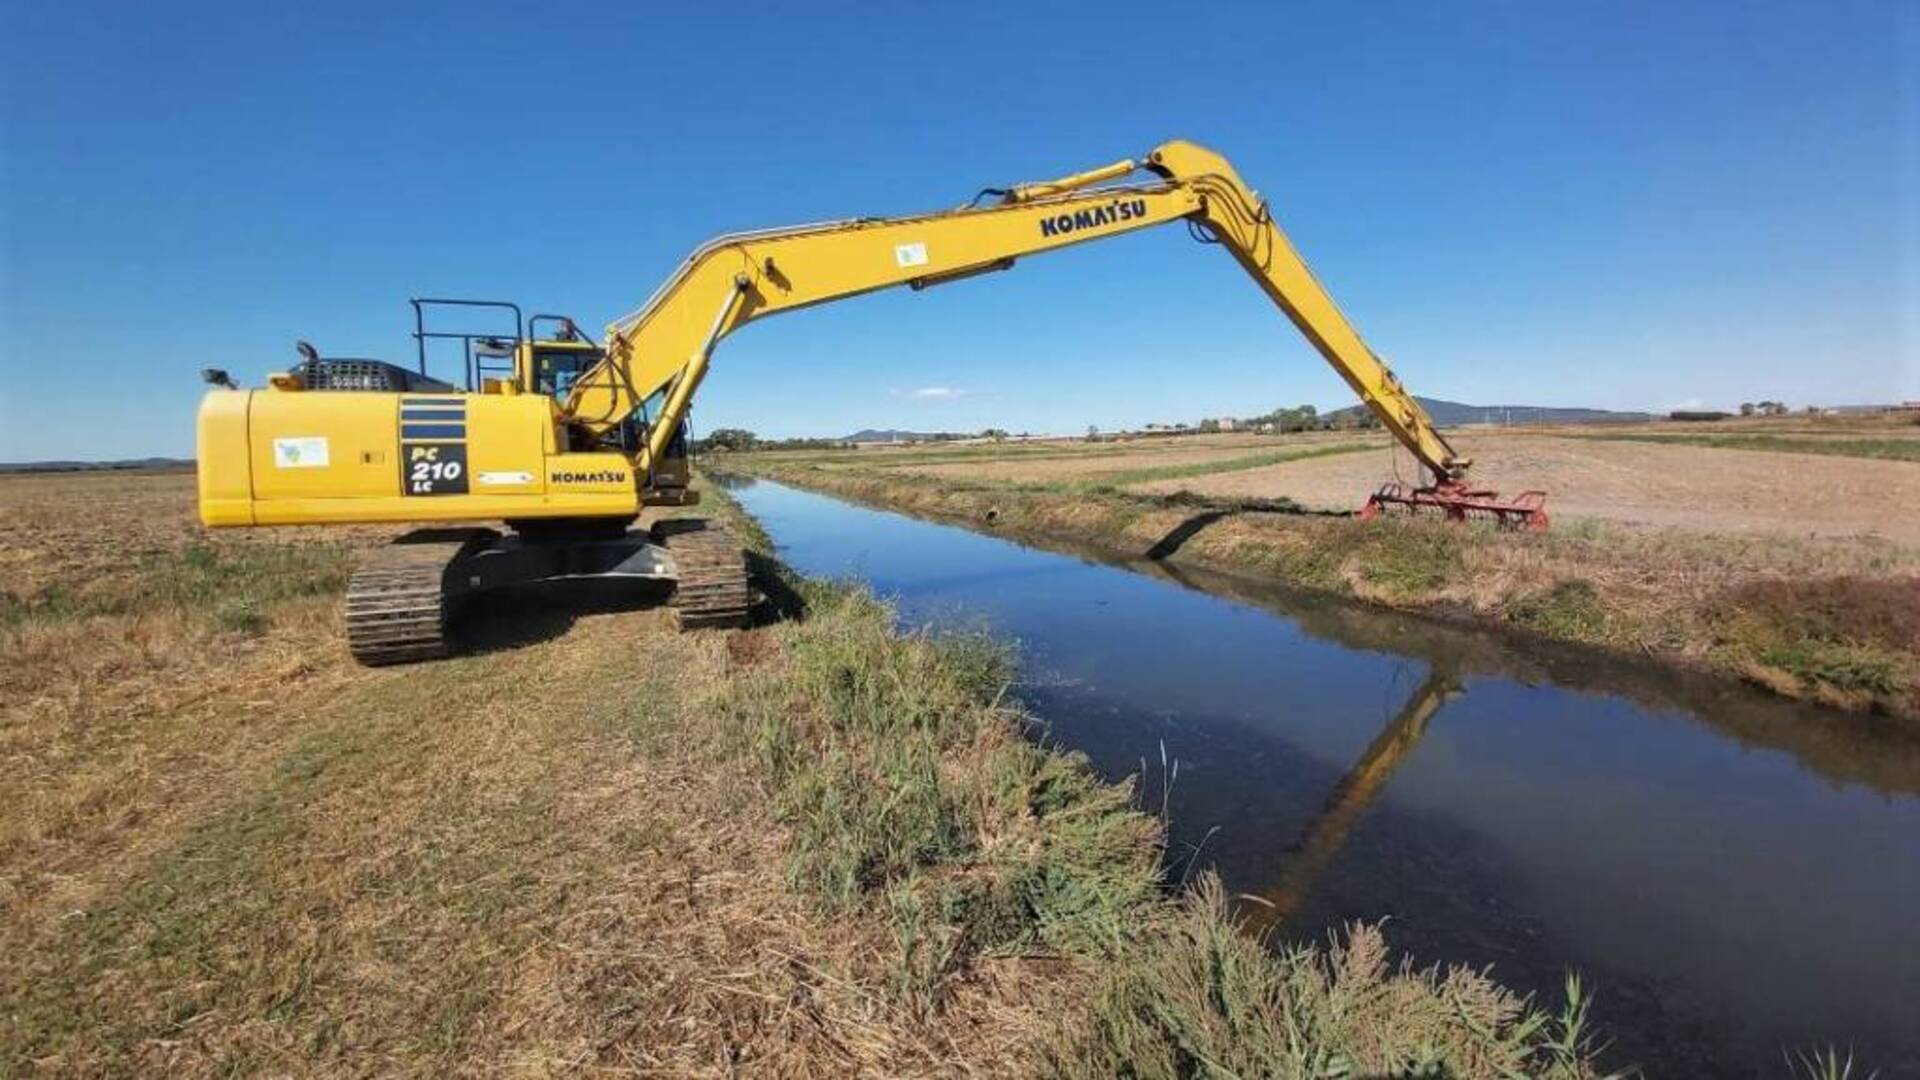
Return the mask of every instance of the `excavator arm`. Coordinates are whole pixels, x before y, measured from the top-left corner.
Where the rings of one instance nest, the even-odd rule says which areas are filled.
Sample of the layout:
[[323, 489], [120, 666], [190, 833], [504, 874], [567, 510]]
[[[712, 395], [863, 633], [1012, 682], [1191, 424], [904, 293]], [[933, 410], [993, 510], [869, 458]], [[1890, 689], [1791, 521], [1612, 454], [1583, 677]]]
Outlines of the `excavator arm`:
[[1224, 158], [1192, 143], [1174, 140], [1155, 149], [1141, 162], [1126, 160], [1062, 179], [985, 192], [999, 201], [914, 217], [851, 220], [720, 237], [696, 250], [644, 306], [609, 326], [600, 362], [574, 382], [562, 413], [589, 441], [604, 436], [651, 398], [663, 399], [634, 465], [643, 476], [662, 460], [722, 337], [757, 318], [903, 284], [919, 288], [1010, 267], [1020, 257], [1130, 233], [1175, 221], [1187, 221], [1201, 238], [1226, 248], [1391, 433], [1432, 475], [1435, 487], [1459, 490], [1468, 462], [1456, 454], [1415, 399], [1365, 343], [1297, 253], [1261, 198], [1244, 184]]

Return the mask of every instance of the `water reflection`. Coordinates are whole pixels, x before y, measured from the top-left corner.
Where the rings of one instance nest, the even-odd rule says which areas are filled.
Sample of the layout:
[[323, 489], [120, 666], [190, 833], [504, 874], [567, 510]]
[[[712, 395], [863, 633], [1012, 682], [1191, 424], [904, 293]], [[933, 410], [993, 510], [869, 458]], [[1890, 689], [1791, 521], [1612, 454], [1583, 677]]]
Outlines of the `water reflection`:
[[1530, 638], [1521, 641], [1494, 630], [1441, 623], [1424, 617], [1338, 601], [1250, 578], [1052, 542], [1055, 549], [1164, 580], [1193, 591], [1237, 600], [1281, 615], [1315, 638], [1353, 649], [1397, 654], [1450, 670], [1458, 677], [1491, 676], [1527, 685], [1541, 685], [1629, 700], [1643, 708], [1686, 715], [1748, 746], [1782, 751], [1834, 783], [1862, 785], [1886, 795], [1920, 795], [1920, 726], [1891, 717], [1849, 713], [1792, 700], [1723, 679], [1607, 655], [1583, 647]]
[[1414, 750], [1444, 703], [1464, 690], [1458, 678], [1451, 672], [1435, 669], [1418, 685], [1395, 716], [1335, 785], [1321, 812], [1310, 821], [1281, 857], [1279, 878], [1245, 911], [1249, 930], [1258, 933], [1294, 915], [1322, 869], [1340, 850], [1357, 820], [1370, 807], [1400, 763]]

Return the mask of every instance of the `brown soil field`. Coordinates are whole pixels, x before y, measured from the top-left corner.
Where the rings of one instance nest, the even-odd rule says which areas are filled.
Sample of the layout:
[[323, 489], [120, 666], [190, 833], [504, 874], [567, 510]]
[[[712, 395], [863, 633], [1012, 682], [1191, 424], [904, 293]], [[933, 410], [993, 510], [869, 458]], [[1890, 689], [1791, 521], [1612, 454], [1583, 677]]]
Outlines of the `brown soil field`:
[[[1505, 493], [1537, 488], [1549, 492], [1549, 509], [1556, 519], [1595, 518], [1626, 525], [1671, 526], [1709, 532], [1838, 537], [1873, 536], [1905, 544], [1920, 544], [1920, 463], [1524, 434], [1452, 433], [1455, 446], [1474, 459], [1473, 479]], [[1313, 509], [1355, 509], [1379, 483], [1399, 476], [1411, 480], [1418, 474], [1408, 456], [1382, 451], [1318, 458], [1209, 477], [1186, 478], [1142, 485], [1138, 490], [1161, 495], [1184, 490], [1205, 496], [1287, 498]]]

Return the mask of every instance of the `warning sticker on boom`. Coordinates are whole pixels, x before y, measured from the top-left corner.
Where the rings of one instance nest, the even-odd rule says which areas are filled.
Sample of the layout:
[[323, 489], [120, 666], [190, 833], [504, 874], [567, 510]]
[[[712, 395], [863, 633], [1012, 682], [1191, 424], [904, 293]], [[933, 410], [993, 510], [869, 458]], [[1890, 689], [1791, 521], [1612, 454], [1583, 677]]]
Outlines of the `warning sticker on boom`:
[[414, 496], [466, 494], [470, 491], [467, 467], [467, 449], [465, 443], [406, 443], [402, 442], [403, 494]]

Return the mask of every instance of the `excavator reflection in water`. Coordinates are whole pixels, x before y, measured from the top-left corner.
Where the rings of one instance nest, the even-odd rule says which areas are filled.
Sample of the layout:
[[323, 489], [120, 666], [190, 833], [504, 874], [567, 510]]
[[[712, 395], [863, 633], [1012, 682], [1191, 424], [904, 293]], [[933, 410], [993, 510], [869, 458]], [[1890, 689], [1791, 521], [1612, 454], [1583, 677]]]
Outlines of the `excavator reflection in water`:
[[1461, 680], [1453, 670], [1435, 666], [1332, 790], [1321, 812], [1305, 825], [1296, 841], [1287, 850], [1278, 880], [1259, 896], [1250, 896], [1245, 915], [1249, 928], [1258, 933], [1279, 924], [1295, 913], [1330, 860], [1341, 850], [1353, 828], [1403, 762], [1423, 738], [1433, 717], [1448, 700], [1463, 692]]

